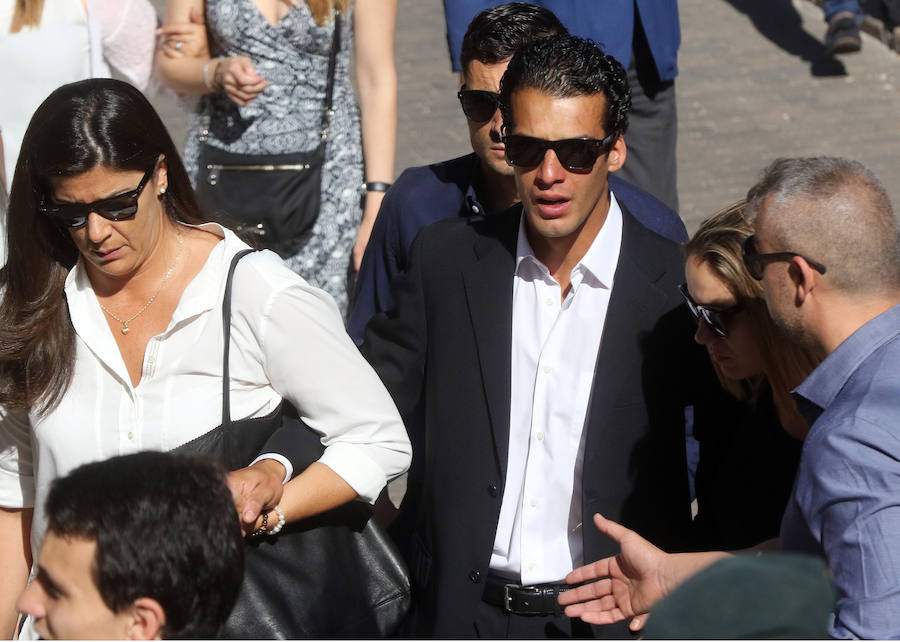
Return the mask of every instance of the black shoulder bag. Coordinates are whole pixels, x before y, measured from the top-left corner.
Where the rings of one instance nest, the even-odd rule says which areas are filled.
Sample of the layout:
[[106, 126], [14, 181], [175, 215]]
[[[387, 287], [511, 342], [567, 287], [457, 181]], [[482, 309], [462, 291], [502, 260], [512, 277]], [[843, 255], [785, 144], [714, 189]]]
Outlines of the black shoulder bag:
[[[222, 632], [222, 637], [233, 639], [353, 638], [387, 637], [395, 633], [409, 610], [411, 602], [409, 578], [399, 553], [372, 516], [371, 508], [362, 502], [354, 501], [320, 515], [287, 524], [277, 536], [264, 536], [246, 540], [244, 581], [237, 603]], [[222, 310], [224, 334], [222, 425], [177, 448], [175, 452], [211, 454], [223, 461], [230, 470], [244, 467], [265, 450], [266, 443], [274, 432], [292, 431], [304, 446], [305, 461], [292, 460], [296, 473], [318, 459], [324, 450], [317, 434], [302, 422], [293, 406], [284, 400], [275, 411], [264, 417], [232, 421], [230, 411], [229, 370], [231, 299], [233, 274], [239, 260], [253, 250], [245, 250], [235, 255], [228, 273]]]
[[228, 152], [210, 145], [202, 138], [199, 160], [199, 173], [196, 192], [202, 204], [222, 222], [242, 233], [253, 237], [260, 247], [273, 250], [284, 258], [294, 255], [306, 239], [320, 212], [322, 174], [331, 115], [337, 55], [340, 49], [341, 18], [335, 11], [333, 36], [328, 68], [327, 85], [321, 120], [321, 138], [318, 147], [312, 151], [283, 154], [244, 154]]

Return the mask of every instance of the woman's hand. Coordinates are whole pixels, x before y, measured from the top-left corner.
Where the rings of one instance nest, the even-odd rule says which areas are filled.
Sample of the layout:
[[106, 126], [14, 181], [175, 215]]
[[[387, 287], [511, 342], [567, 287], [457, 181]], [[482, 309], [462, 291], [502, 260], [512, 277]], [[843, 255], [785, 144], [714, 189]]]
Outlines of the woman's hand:
[[645, 618], [635, 617], [647, 613], [652, 606], [666, 594], [667, 587], [663, 583], [660, 573], [669, 555], [632, 531], [598, 514], [593, 519], [598, 530], [615, 540], [622, 547], [619, 555], [603, 559], [573, 570], [565, 579], [570, 584], [587, 583], [559, 595], [559, 604], [566, 606], [565, 614], [570, 617], [580, 617], [583, 621], [593, 624], [608, 624], [634, 617], [629, 627], [633, 630], [639, 630], [643, 625]]
[[363, 215], [354, 245], [352, 259], [354, 273], [358, 273], [360, 269], [362, 259], [378, 213], [382, 201], [384, 197], [384, 192], [369, 191], [366, 195]]
[[226, 483], [231, 491], [240, 520], [243, 534], [247, 535], [251, 533], [258, 527], [257, 523], [262, 513], [270, 511], [282, 498], [285, 470], [283, 465], [274, 459], [263, 459], [250, 466], [229, 473]]
[[258, 74], [250, 58], [243, 56], [232, 56], [220, 59], [216, 66], [214, 74], [214, 86], [221, 88], [225, 91], [231, 100], [240, 106], [244, 106], [250, 103], [267, 85], [267, 81]]
[[162, 39], [160, 50], [166, 57], [171, 58], [191, 57], [196, 58], [209, 58], [210, 54], [203, 14], [193, 7], [190, 10], [189, 22], [170, 23], [159, 28], [156, 33]]

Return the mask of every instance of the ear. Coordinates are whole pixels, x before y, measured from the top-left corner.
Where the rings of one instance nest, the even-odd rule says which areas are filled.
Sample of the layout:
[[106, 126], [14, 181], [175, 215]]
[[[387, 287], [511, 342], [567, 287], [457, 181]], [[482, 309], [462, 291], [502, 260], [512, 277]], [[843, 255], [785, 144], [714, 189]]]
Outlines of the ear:
[[795, 291], [795, 302], [798, 306], [803, 304], [806, 300], [813, 292], [817, 285], [820, 274], [810, 266], [803, 257], [796, 256], [791, 259], [788, 271], [789, 276], [793, 284]]
[[614, 172], [621, 168], [624, 164], [627, 154], [627, 148], [623, 134], [620, 134], [608, 154], [608, 172]]
[[142, 597], [135, 600], [130, 609], [131, 619], [128, 632], [128, 639], [139, 640], [161, 639], [162, 630], [165, 623], [165, 612], [161, 606], [154, 598]]
[[168, 187], [167, 162], [164, 155], [160, 155], [159, 166], [156, 173], [156, 179], [157, 195], [161, 196]]

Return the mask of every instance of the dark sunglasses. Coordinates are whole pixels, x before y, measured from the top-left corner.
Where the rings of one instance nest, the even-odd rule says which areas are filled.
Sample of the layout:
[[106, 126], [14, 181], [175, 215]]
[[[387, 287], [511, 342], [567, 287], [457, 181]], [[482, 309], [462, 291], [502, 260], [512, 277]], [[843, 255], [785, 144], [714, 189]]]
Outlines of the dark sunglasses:
[[468, 90], [464, 84], [457, 95], [464, 113], [469, 120], [479, 123], [485, 122], [491, 119], [499, 106], [500, 96], [498, 93], [479, 90]]
[[740, 303], [723, 310], [718, 310], [702, 305], [697, 304], [690, 295], [686, 284], [682, 283], [678, 288], [686, 303], [689, 310], [694, 318], [698, 323], [702, 320], [715, 334], [722, 338], [727, 338], [728, 334], [728, 326], [734, 314], [740, 311], [744, 306]]
[[137, 187], [133, 190], [119, 195], [95, 201], [91, 203], [49, 203], [45, 201], [39, 205], [39, 212], [53, 219], [60, 225], [71, 228], [78, 228], [86, 225], [90, 212], [95, 212], [106, 219], [114, 221], [126, 220], [134, 217], [138, 209], [138, 198], [157, 167], [155, 162], [145, 173]]
[[547, 151], [552, 149], [561, 163], [566, 169], [574, 171], [591, 170], [598, 157], [609, 152], [619, 133], [614, 132], [602, 139], [586, 138], [576, 138], [551, 141], [518, 134], [501, 136], [501, 142], [503, 142], [508, 163], [515, 166], [534, 167], [542, 163]]
[[743, 262], [749, 274], [755, 279], [761, 281], [763, 278], [763, 270], [766, 263], [777, 261], [788, 261], [795, 257], [803, 258], [812, 268], [822, 274], [826, 274], [826, 267], [822, 264], [798, 253], [788, 251], [769, 253], [759, 253], [756, 247], [755, 240], [755, 235], [750, 235], [743, 242], [741, 248]]

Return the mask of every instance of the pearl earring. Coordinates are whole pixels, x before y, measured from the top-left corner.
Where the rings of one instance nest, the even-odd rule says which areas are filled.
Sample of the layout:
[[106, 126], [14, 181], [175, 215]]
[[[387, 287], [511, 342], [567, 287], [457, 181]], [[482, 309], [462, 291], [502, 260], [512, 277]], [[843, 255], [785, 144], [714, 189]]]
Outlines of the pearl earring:
[[160, 187], [159, 194], [161, 195], [165, 194], [166, 190], [166, 187], [164, 186], [162, 187]]

